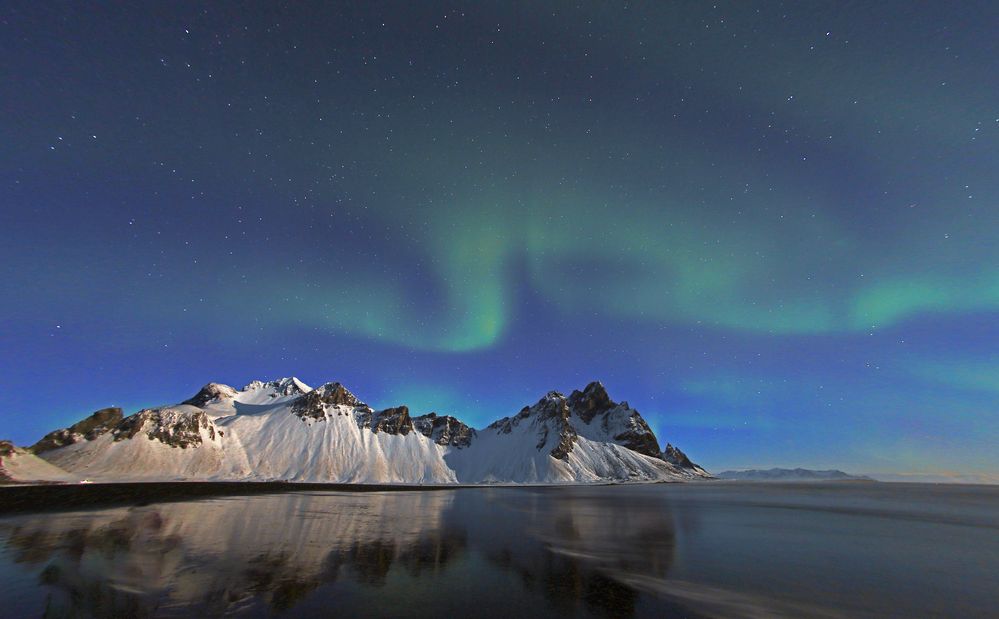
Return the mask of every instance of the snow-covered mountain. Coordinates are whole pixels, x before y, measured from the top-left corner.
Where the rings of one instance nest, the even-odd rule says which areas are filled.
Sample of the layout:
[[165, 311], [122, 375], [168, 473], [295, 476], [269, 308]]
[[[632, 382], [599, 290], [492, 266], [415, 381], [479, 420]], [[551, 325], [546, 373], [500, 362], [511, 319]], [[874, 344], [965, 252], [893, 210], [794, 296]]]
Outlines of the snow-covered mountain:
[[147, 409], [124, 418], [120, 409], [103, 409], [68, 428], [51, 432], [30, 449], [34, 454], [71, 477], [98, 480], [272, 480], [410, 484], [561, 483], [616, 481], [666, 481], [711, 477], [671, 444], [664, 451], [643, 417], [625, 402], [614, 403], [597, 381], [567, 396], [551, 391], [535, 404], [477, 431], [452, 416], [433, 413], [413, 417], [405, 405], [376, 411], [339, 383], [327, 383], [314, 389], [292, 377], [267, 382], [253, 381], [241, 390], [213, 382], [180, 404]]
[[[512, 481], [521, 483], [596, 482], [607, 480], [651, 481], [655, 480], [706, 477], [707, 473], [683, 456], [686, 466], [670, 460], [661, 450], [657, 439], [641, 415], [625, 402], [613, 402], [600, 382], [592, 382], [582, 391], [573, 391], [569, 397], [551, 391], [532, 406], [524, 407], [517, 415], [500, 419], [478, 433], [470, 449], [449, 454], [448, 461], [456, 471], [460, 482], [471, 483]], [[671, 446], [672, 452], [683, 454]]]
[[29, 480], [62, 481], [77, 481], [75, 476], [51, 464], [37, 456], [29, 450], [17, 447], [9, 441], [0, 440], [0, 482], [9, 482]]

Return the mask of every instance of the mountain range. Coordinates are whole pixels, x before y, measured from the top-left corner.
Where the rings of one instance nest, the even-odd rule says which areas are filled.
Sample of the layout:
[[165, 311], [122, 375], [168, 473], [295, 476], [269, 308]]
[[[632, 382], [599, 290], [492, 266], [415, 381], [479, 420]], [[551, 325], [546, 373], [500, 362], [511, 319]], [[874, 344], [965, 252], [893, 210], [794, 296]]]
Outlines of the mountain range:
[[871, 477], [850, 474], [839, 470], [818, 470], [799, 468], [792, 469], [782, 468], [766, 469], [728, 470], [717, 474], [718, 479], [748, 481], [772, 481], [776, 482], [785, 481], [874, 481]]
[[121, 408], [103, 408], [72, 426], [51, 432], [27, 449], [0, 442], [0, 473], [9, 479], [94, 480], [269, 480], [355, 483], [423, 484], [586, 483], [629, 481], [678, 481], [712, 477], [671, 443], [663, 448], [644, 418], [626, 402], [614, 402], [598, 381], [566, 396], [554, 390], [515, 414], [476, 430], [452, 416], [431, 413], [413, 417], [405, 405], [375, 411], [338, 382], [330, 382], [314, 389], [294, 377], [264, 382], [255, 380], [241, 389], [213, 382], [179, 404], [146, 409], [125, 417]]

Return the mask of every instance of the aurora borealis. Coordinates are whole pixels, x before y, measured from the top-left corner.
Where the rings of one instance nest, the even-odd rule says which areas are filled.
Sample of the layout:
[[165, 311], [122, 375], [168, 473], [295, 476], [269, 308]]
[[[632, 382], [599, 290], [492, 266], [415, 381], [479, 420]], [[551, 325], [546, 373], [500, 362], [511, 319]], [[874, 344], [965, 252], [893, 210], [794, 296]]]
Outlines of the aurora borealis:
[[534, 401], [550, 388], [568, 391], [596, 378], [643, 413], [660, 435], [709, 468], [780, 466], [837, 467], [856, 472], [990, 474], [999, 470], [999, 87], [998, 4], [985, 2], [455, 3], [250, 3], [103, 5], [13, 2], [0, 9], [0, 198], [0, 254], [7, 294], [0, 320], [2, 430], [25, 444], [102, 406], [139, 407], [180, 400], [210, 380], [236, 384], [292, 374], [314, 385], [338, 379], [371, 404], [453, 413], [478, 427]]

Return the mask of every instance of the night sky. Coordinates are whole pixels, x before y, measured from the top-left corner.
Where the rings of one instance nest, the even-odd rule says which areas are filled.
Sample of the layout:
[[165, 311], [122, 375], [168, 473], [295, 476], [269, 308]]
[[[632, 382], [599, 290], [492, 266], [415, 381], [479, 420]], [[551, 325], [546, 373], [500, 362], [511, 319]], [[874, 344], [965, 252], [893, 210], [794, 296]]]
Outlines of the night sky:
[[0, 437], [26, 444], [105, 405], [137, 408], [183, 400], [209, 380], [232, 384], [295, 375], [312, 385], [338, 379], [376, 408], [405, 403], [415, 412], [449, 412], [479, 427], [554, 390], [568, 392], [596, 379], [641, 411], [658, 433], [710, 469], [775, 465], [843, 468], [854, 472], [995, 473], [999, 461], [999, 2], [437, 3], [149, 3], [139, 6], [31, 1], [0, 6], [0, 262], [6, 294], [0, 314]]

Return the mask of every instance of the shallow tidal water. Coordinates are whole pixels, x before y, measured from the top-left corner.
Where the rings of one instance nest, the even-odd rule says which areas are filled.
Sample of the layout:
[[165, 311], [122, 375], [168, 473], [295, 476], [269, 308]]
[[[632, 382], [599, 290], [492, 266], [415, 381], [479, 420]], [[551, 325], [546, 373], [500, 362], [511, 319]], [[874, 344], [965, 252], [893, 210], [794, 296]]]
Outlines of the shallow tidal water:
[[0, 616], [241, 616], [536, 617], [996, 617], [999, 612], [999, 487], [864, 483], [755, 484], [715, 483], [543, 488], [488, 488], [377, 492], [313, 491], [214, 498], [61, 512], [25, 513], [0, 517]]

